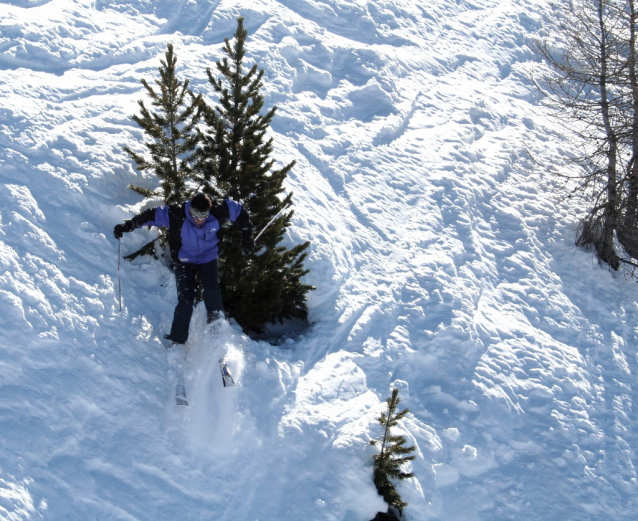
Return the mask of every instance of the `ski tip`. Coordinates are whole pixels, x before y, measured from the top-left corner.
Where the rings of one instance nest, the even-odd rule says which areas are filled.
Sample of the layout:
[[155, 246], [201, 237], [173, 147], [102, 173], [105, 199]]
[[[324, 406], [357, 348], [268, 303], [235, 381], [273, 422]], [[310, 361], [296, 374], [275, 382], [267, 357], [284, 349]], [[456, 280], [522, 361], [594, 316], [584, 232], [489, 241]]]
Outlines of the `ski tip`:
[[220, 359], [220, 366], [223, 385], [225, 387], [235, 386], [235, 384], [231, 374], [226, 364], [223, 359]]
[[184, 385], [181, 382], [177, 384], [176, 391], [176, 403], [178, 406], [183, 405], [188, 405], [188, 401], [187, 401], [185, 389]]
[[223, 376], [222, 378], [224, 387], [230, 387], [235, 386], [234, 380], [229, 376]]

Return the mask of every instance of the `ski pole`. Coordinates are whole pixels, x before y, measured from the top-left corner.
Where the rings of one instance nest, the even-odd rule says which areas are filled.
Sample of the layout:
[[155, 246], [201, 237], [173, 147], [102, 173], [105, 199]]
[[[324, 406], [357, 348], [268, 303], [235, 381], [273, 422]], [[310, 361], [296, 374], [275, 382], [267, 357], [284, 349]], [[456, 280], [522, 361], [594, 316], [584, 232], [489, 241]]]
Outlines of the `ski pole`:
[[255, 244], [257, 241], [266, 230], [279, 216], [283, 211], [287, 209], [289, 205], [288, 205], [280, 209], [280, 210], [266, 225], [259, 233], [255, 238], [254, 240]]
[[121, 257], [121, 241], [122, 240], [118, 239], [118, 248], [117, 257], [118, 255], [117, 264], [118, 287], [119, 301], [119, 311], [121, 314], [122, 308], [122, 304], [121, 281], [120, 271]]

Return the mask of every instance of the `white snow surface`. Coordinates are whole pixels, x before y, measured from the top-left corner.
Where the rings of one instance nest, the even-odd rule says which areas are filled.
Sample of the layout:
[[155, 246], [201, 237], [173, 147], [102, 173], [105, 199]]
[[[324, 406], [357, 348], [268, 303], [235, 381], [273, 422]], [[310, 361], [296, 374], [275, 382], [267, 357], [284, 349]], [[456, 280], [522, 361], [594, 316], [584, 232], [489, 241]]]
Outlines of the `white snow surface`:
[[[368, 520], [386, 507], [372, 483], [373, 439], [381, 433], [376, 420], [394, 386], [411, 412], [397, 430], [417, 448], [413, 479], [399, 483], [407, 520], [634, 520], [638, 514], [636, 434], [638, 308], [635, 283], [598, 265], [591, 255], [572, 246], [581, 203], [568, 201], [541, 164], [566, 170], [574, 146], [544, 108], [529, 75], [536, 62], [531, 43], [556, 23], [546, 0], [0, 0], [0, 519], [251, 520]], [[311, 327], [279, 346], [247, 338], [233, 321], [214, 334], [206, 331], [204, 309], [196, 308], [184, 367], [189, 408], [174, 405], [175, 368], [181, 363], [180, 352], [167, 353], [159, 340], [170, 326], [176, 295], [170, 270], [148, 257], [121, 264], [123, 311], [118, 307], [117, 246], [111, 228], [142, 208], [128, 183], [156, 186], [156, 178], [136, 172], [122, 146], [141, 149], [142, 133], [131, 119], [145, 93], [139, 79], [154, 80], [167, 43], [174, 43], [180, 75], [211, 100], [204, 70], [222, 57], [222, 40], [233, 35], [239, 15], [249, 30], [247, 61], [265, 69], [266, 106], [279, 106], [272, 128], [277, 162], [298, 160], [285, 185], [294, 192], [295, 218], [286, 243], [311, 240], [307, 281], [318, 288], [308, 296]], [[123, 254], [132, 252], [154, 233], [140, 229], [122, 239]], [[217, 359], [225, 353], [238, 386], [223, 389]]]

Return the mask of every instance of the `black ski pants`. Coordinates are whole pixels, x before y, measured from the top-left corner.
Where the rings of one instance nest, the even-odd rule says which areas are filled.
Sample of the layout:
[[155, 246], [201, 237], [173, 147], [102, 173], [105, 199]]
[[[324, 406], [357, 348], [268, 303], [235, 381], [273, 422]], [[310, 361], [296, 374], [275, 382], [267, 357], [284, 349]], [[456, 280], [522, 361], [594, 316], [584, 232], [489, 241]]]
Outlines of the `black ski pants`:
[[203, 297], [208, 317], [223, 313], [223, 304], [218, 279], [217, 259], [204, 264], [176, 263], [174, 268], [177, 290], [178, 303], [175, 309], [173, 322], [169, 338], [174, 342], [185, 343], [188, 338], [190, 321], [192, 317], [196, 286], [196, 273], [200, 273], [203, 289]]

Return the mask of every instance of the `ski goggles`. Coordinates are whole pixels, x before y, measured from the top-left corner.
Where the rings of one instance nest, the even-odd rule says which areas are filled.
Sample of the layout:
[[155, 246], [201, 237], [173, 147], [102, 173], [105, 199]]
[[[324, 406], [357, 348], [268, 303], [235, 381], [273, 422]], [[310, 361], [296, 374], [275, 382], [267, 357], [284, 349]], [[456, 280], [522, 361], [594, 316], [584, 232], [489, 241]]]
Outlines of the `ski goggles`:
[[206, 219], [209, 215], [211, 213], [207, 210], [208, 211], [198, 211], [190, 207], [190, 212], [193, 218], [194, 218], [198, 220], [202, 220]]

